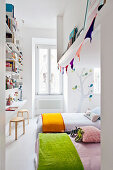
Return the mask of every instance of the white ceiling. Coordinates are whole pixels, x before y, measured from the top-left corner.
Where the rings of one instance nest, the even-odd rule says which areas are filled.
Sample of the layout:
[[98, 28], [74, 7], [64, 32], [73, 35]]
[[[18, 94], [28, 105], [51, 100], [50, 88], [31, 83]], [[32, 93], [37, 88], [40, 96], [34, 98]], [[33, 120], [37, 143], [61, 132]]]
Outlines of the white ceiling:
[[64, 11], [66, 7], [70, 2], [70, 0], [5, 0], [9, 3], [10, 3], [14, 4], [15, 8], [15, 16], [17, 19], [21, 19], [24, 20], [24, 25], [29, 27], [46, 28], [51, 29], [55, 29], [56, 27], [56, 19], [57, 15], [63, 15]]

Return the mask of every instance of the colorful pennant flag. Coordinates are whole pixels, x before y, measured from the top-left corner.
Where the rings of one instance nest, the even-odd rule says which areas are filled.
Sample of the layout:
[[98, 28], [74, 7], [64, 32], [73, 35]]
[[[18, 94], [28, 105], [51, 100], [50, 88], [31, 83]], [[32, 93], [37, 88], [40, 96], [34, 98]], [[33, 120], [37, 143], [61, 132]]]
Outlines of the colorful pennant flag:
[[82, 46], [84, 41], [83, 41], [78, 50], [76, 54], [79, 59], [80, 62], [80, 54]]
[[95, 16], [90, 27], [85, 37], [85, 39], [88, 38], [90, 38], [90, 43], [92, 40], [92, 33], [94, 29], [94, 25], [96, 17]]
[[61, 71], [61, 65], [60, 67], [60, 73]]
[[66, 68], [66, 72], [67, 74], [68, 65], [64, 68]]
[[73, 66], [74, 58], [73, 58], [70, 63], [71, 67], [72, 71], [73, 70]]

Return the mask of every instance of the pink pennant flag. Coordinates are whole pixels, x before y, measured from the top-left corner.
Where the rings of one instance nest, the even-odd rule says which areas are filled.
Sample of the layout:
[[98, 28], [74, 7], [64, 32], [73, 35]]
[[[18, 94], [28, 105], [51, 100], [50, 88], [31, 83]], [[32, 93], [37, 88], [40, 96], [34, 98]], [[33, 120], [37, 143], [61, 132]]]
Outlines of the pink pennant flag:
[[82, 46], [84, 41], [83, 41], [78, 50], [76, 54], [79, 59], [80, 62], [80, 54]]
[[61, 65], [60, 67], [60, 73], [61, 71]]

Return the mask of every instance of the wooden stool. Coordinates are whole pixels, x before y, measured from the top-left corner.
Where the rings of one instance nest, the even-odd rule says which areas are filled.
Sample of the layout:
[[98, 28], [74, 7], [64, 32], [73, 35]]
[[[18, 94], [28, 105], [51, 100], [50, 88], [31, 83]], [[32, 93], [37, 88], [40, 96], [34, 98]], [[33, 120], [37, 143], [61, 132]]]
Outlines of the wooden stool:
[[17, 118], [20, 112], [22, 116], [23, 118], [23, 114], [26, 113], [27, 113], [28, 125], [29, 123], [29, 111], [26, 109], [22, 109], [18, 111], [17, 114]]
[[23, 122], [23, 134], [25, 134], [25, 121], [23, 117], [16, 117], [12, 119], [11, 119], [9, 123], [9, 135], [11, 135], [11, 124], [12, 122], [15, 123], [15, 140], [17, 140], [17, 126], [18, 122]]

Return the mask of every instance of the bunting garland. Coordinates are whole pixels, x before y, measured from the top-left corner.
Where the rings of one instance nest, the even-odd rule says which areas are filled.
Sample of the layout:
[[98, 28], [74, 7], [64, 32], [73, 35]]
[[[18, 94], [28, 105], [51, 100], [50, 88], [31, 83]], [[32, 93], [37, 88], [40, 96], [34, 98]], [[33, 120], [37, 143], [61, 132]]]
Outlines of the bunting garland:
[[[73, 69], [74, 63], [73, 65], [74, 61], [74, 58], [77, 56], [79, 59], [79, 63], [80, 61], [80, 54], [82, 47], [84, 43], [84, 40], [88, 38], [90, 38], [90, 43], [92, 40], [92, 33], [94, 29], [95, 19], [96, 21], [96, 16], [95, 16], [91, 24], [89, 29], [88, 30], [86, 35], [84, 39], [76, 53], [75, 57], [74, 57], [69, 64], [64, 67], [63, 67], [59, 66], [59, 63], [58, 66], [58, 70], [60, 67], [60, 73], [61, 71], [63, 75], [64, 73], [64, 68], [66, 69], [66, 74], [69, 66], [70, 64], [72, 71]], [[97, 15], [97, 14], [96, 13], [96, 15]]]

